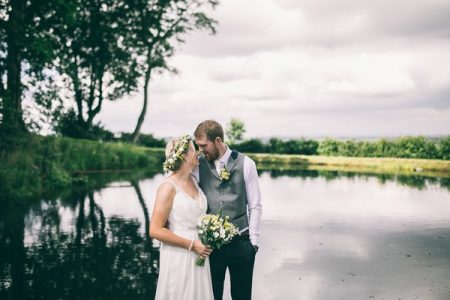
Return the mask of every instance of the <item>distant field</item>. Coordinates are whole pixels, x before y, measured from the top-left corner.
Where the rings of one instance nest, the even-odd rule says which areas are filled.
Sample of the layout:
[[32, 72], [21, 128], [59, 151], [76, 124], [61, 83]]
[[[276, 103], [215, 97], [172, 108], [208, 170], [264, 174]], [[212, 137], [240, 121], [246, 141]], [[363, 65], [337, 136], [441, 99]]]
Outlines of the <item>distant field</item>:
[[[258, 169], [263, 170], [279, 169], [292, 170], [301, 168], [337, 170], [359, 172], [386, 173], [426, 175], [429, 176], [439, 176], [450, 177], [450, 160], [413, 159], [387, 158], [342, 157], [338, 156], [319, 156], [299, 155], [256, 153], [245, 153], [257, 163]], [[163, 156], [164, 150], [157, 148], [153, 148], [146, 151]]]
[[421, 174], [431, 176], [441, 176], [450, 177], [450, 160], [410, 159], [388, 158], [341, 157], [321, 156], [291, 155], [269, 154], [256, 154], [248, 153], [247, 155], [253, 159], [257, 164], [259, 169], [294, 169], [299, 168], [341, 170], [360, 172], [391, 173], [410, 174]]

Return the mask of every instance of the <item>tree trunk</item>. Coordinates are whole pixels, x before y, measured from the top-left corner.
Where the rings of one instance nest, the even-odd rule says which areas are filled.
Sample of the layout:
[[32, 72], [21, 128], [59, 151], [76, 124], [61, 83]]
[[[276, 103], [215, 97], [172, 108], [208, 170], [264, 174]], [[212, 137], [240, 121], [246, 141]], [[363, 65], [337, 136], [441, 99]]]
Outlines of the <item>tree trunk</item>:
[[131, 142], [136, 143], [139, 137], [142, 124], [143, 124], [146, 114], [148, 102], [148, 92], [149, 80], [150, 82], [152, 68], [150, 66], [149, 68], [145, 75], [144, 92], [144, 102], [142, 110], [138, 119], [138, 121], [134, 131], [131, 137]]
[[78, 71], [78, 58], [76, 55], [74, 64], [72, 64], [71, 73], [71, 78], [73, 83], [73, 87], [75, 94], [75, 99], [77, 106], [77, 113], [78, 111], [77, 117], [79, 125], [84, 123], [83, 112], [83, 96], [80, 83]]
[[86, 120], [87, 126], [89, 130], [92, 128], [94, 117], [101, 111], [103, 99], [103, 72], [102, 74], [99, 78], [98, 83], [98, 90], [99, 94], [97, 98], [98, 99], [97, 104], [95, 108], [93, 108], [95, 100], [95, 92], [92, 96], [92, 97], [89, 102], [88, 113], [87, 122]]
[[7, 47], [8, 47], [6, 60], [7, 78], [7, 87], [3, 101], [3, 105], [2, 112], [3, 116], [2, 125], [2, 131], [8, 136], [13, 136], [25, 132], [25, 126], [23, 120], [21, 101], [22, 92], [21, 79], [21, 50], [22, 52], [21, 39], [23, 35], [24, 18], [25, 20], [24, 12], [26, 4], [26, 0], [13, 0], [11, 3], [11, 10], [7, 24]]

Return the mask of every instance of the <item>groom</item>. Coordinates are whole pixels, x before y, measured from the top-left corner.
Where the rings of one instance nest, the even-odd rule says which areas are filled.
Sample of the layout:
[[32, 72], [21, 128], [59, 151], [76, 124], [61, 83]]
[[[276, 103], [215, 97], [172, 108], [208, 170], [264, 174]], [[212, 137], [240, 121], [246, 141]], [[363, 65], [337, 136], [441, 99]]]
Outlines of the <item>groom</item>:
[[203, 189], [208, 201], [208, 212], [215, 214], [222, 210], [224, 216], [229, 216], [231, 222], [239, 228], [240, 235], [236, 237], [228, 244], [224, 246], [219, 250], [214, 250], [210, 256], [210, 263], [213, 289], [215, 300], [221, 300], [223, 296], [223, 291], [226, 269], [229, 268], [232, 300], [251, 300], [252, 279], [255, 255], [258, 250], [258, 240], [260, 232], [260, 224], [262, 209], [258, 177], [255, 162], [248, 157], [234, 150], [230, 150], [224, 142], [224, 131], [220, 124], [212, 120], [206, 120], [198, 125], [194, 134], [196, 144], [203, 155], [200, 159], [198, 171], [199, 186]]

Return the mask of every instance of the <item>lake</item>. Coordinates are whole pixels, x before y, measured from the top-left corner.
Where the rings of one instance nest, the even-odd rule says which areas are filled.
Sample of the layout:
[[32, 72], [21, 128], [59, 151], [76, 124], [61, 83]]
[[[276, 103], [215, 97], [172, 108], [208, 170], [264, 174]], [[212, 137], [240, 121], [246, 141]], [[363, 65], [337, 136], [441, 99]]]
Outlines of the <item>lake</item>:
[[[291, 171], [260, 171], [260, 185], [263, 197], [262, 235], [255, 265], [253, 299], [450, 299], [450, 179], [413, 176], [376, 175], [313, 170]], [[156, 188], [164, 178], [161, 173], [144, 179], [114, 181], [98, 190], [72, 190], [22, 206], [3, 206], [0, 215], [0, 299], [153, 299], [158, 275], [159, 243], [148, 237], [148, 227]], [[231, 299], [228, 292], [224, 299]]]

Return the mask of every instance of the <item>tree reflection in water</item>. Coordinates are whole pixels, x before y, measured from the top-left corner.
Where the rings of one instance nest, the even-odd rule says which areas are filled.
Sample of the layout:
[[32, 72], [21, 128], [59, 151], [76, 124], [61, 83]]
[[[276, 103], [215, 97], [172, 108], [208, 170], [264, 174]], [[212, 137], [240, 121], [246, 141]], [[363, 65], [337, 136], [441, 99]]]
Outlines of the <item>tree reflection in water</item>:
[[[116, 179], [121, 183], [112, 187], [123, 189], [117, 192], [115, 190], [101, 201], [98, 191], [106, 190], [111, 192], [111, 187], [99, 189], [69, 191], [67, 195], [37, 201], [33, 204], [12, 205], [21, 201], [0, 204], [0, 299], [153, 299], [155, 294], [159, 262], [159, 250], [155, 248], [148, 234], [150, 219], [148, 206], [140, 187], [144, 183], [136, 179], [125, 178]], [[354, 184], [354, 187], [361, 189], [365, 181], [375, 177], [382, 185], [394, 182], [399, 185], [426, 191], [432, 185], [450, 189], [450, 178], [438, 177], [354, 173], [341, 171], [317, 170], [270, 170], [270, 177], [295, 177], [294, 181], [299, 180], [311, 183], [312, 178], [328, 181], [340, 180]], [[118, 202], [128, 206], [135, 204], [131, 216], [125, 217], [120, 210], [119, 216], [112, 214], [108, 211], [110, 205], [114, 207]], [[270, 232], [274, 227], [270, 226], [265, 229], [268, 233], [267, 244], [289, 230], [293, 224], [287, 224], [288, 230]], [[352, 191], [337, 200], [333, 198], [333, 204], [339, 200], [343, 205], [357, 203]], [[447, 245], [424, 253], [433, 253], [426, 257], [430, 265], [440, 249], [448, 250]], [[267, 193], [266, 198], [266, 207], [280, 195]], [[277, 220], [291, 211], [275, 210], [273, 214]], [[313, 266], [330, 273], [333, 264]], [[325, 214], [311, 204], [313, 208], [310, 212], [318, 214], [315, 221]], [[438, 242], [448, 245], [446, 238], [447, 234], [440, 233]], [[305, 200], [294, 202], [303, 209], [310, 203]], [[258, 266], [270, 266], [270, 260], [273, 256], [262, 257], [266, 263]], [[316, 185], [317, 181], [309, 185], [312, 188], [327, 188], [324, 184]], [[312, 233], [313, 240], [323, 231], [322, 224], [317, 232]], [[292, 245], [291, 249], [299, 249], [310, 244]], [[152, 187], [156, 187], [162, 176], [156, 180], [152, 180]], [[304, 229], [303, 234], [307, 235], [315, 226]], [[413, 202], [403, 199], [407, 205], [421, 202]], [[277, 184], [270, 183], [267, 187], [274, 188]], [[150, 178], [156, 174], [153, 173], [144, 178]], [[420, 194], [417, 199], [428, 196]], [[436, 200], [437, 205], [445, 205]], [[337, 223], [333, 228], [340, 229]], [[352, 238], [351, 233], [343, 232]], [[379, 238], [374, 244], [381, 243]], [[376, 225], [385, 228], [382, 223]], [[273, 208], [280, 208], [277, 203]], [[449, 256], [444, 256], [446, 263]]]
[[[0, 299], [152, 299], [155, 292], [159, 261], [159, 250], [153, 248], [147, 229], [144, 236], [140, 231], [140, 222], [135, 219], [126, 219], [114, 216], [106, 218], [101, 207], [96, 204], [93, 191], [83, 192], [78, 191], [60, 199], [44, 200], [27, 210], [23, 208], [8, 209], [8, 213], [2, 212], [0, 222]], [[132, 184], [142, 208], [147, 228], [149, 221], [149, 214], [138, 184], [135, 180]], [[67, 219], [69, 213], [73, 224], [62, 229], [63, 219]], [[29, 238], [32, 242], [27, 241], [26, 232], [32, 232], [33, 236]]]

